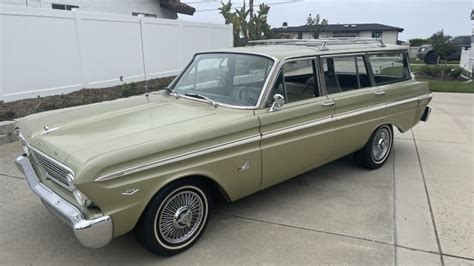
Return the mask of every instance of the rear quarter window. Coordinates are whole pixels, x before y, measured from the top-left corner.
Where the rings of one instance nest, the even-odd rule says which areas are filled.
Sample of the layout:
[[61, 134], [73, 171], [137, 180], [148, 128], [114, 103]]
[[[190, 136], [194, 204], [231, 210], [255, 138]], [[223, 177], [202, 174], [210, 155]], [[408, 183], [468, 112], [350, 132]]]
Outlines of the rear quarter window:
[[380, 85], [392, 83], [401, 81], [406, 80], [410, 78], [410, 72], [408, 66], [407, 57], [405, 53], [393, 53], [373, 54], [368, 56], [372, 70], [374, 76], [375, 84]]

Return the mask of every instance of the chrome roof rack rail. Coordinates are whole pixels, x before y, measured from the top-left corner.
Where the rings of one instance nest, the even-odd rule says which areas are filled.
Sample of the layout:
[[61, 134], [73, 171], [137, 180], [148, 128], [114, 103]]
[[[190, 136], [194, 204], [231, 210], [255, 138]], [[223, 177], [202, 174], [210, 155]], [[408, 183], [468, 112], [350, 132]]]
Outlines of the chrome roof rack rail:
[[316, 39], [279, 39], [257, 40], [248, 42], [247, 46], [264, 45], [291, 45], [312, 46], [316, 46], [322, 51], [328, 50], [330, 46], [335, 45], [363, 44], [374, 44], [380, 47], [386, 47], [382, 39], [378, 38], [373, 38], [346, 37], [342, 38], [338, 38]]

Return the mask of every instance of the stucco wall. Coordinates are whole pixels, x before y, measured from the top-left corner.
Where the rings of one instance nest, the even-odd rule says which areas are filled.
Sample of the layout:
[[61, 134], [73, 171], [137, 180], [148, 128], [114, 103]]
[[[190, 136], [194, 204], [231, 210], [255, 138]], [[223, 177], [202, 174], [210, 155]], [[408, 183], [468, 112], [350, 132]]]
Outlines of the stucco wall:
[[159, 18], [177, 19], [177, 13], [160, 7], [159, 0], [97, 0], [93, 1], [89, 0], [0, 0], [0, 4], [25, 6], [28, 4], [29, 7], [39, 7], [48, 9], [52, 9], [52, 3], [63, 4], [77, 5], [81, 11], [95, 12], [99, 12], [117, 14], [132, 15], [132, 12], [154, 14]]

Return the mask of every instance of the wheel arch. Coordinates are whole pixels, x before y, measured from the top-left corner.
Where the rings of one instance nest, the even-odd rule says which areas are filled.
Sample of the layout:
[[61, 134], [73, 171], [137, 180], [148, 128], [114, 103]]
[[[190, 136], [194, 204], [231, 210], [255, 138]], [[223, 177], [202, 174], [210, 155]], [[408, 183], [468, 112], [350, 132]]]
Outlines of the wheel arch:
[[188, 175], [179, 176], [171, 178], [155, 189], [150, 197], [148, 198], [144, 208], [141, 211], [139, 217], [135, 223], [134, 227], [139, 223], [153, 198], [161, 191], [165, 188], [177, 182], [182, 182], [182, 181], [186, 182], [186, 180], [193, 181], [197, 181], [202, 182], [202, 184], [209, 188], [210, 196], [215, 200], [223, 200], [227, 202], [231, 201], [231, 198], [221, 184], [214, 179], [207, 175], [201, 174], [186, 174]]

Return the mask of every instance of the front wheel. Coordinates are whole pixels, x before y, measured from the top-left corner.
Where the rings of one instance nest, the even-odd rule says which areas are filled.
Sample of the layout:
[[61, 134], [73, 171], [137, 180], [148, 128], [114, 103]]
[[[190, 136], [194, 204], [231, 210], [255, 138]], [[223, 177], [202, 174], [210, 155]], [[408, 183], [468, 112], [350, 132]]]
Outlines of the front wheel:
[[199, 182], [195, 181], [179, 181], [164, 188], [154, 197], [145, 211], [135, 230], [137, 238], [147, 249], [156, 254], [162, 256], [170, 256], [176, 254], [185, 250], [194, 244], [203, 232], [209, 220], [209, 209], [211, 198], [206, 187]]
[[427, 55], [426, 56], [424, 60], [426, 64], [437, 64], [438, 62], [438, 56], [433, 52], [431, 52]]
[[361, 166], [368, 169], [376, 169], [381, 167], [387, 160], [389, 156], [392, 149], [393, 143], [393, 131], [391, 125], [382, 125], [374, 131], [369, 140], [364, 147], [360, 150], [354, 153], [355, 158], [357, 163]]

